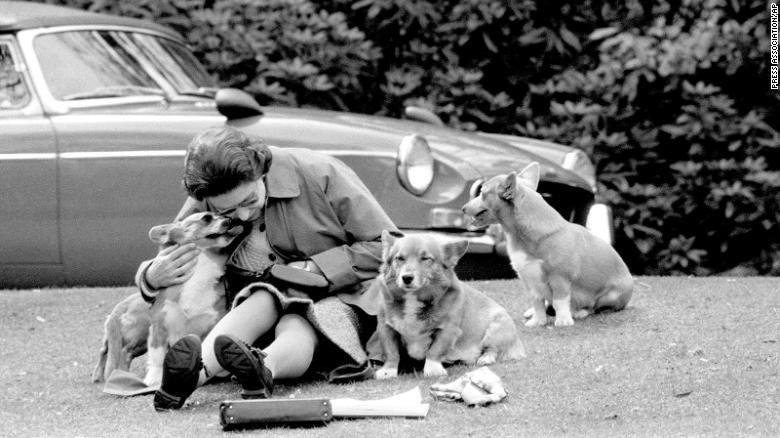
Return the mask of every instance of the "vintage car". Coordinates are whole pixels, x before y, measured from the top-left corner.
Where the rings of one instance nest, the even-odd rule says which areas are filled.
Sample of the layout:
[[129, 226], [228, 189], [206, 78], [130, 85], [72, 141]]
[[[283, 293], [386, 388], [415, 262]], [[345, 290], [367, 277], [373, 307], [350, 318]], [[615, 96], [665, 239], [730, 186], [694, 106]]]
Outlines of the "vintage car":
[[409, 113], [414, 121], [318, 110], [260, 106], [247, 94], [235, 89], [220, 89], [175, 32], [150, 22], [36, 3], [5, 1], [0, 2], [0, 288], [58, 285], [129, 285], [140, 261], [153, 256], [157, 250], [147, 237], [149, 227], [170, 221], [186, 197], [181, 182], [185, 145], [201, 130], [226, 123], [264, 138], [270, 146], [307, 148], [333, 154], [355, 170], [398, 226], [407, 233], [428, 232], [471, 240], [470, 251], [457, 268], [464, 278], [484, 278], [509, 272], [506, 255], [490, 233], [470, 229], [460, 209], [486, 177], [518, 169], [535, 160], [542, 164], [541, 193], [566, 219], [586, 225], [609, 240], [612, 230], [609, 207], [596, 201], [595, 169], [586, 155], [569, 147], [518, 137], [468, 133], [440, 126], [433, 115], [411, 107]]

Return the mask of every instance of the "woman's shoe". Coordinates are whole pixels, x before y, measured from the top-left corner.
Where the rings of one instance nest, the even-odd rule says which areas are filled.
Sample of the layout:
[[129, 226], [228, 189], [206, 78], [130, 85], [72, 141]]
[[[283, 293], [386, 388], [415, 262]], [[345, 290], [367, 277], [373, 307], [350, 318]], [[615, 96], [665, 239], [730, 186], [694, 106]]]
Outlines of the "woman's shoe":
[[214, 346], [217, 359], [220, 365], [226, 370], [234, 375], [243, 388], [242, 397], [246, 399], [255, 398], [270, 398], [273, 391], [273, 378], [272, 373], [264, 364], [265, 353], [230, 335], [220, 335], [215, 338]]
[[161, 411], [181, 408], [188, 397], [193, 393], [197, 386], [200, 371], [203, 367], [201, 360], [201, 341], [198, 336], [190, 334], [185, 336], [172, 345], [164, 357], [162, 380], [160, 387], [155, 393], [153, 402], [156, 410]]

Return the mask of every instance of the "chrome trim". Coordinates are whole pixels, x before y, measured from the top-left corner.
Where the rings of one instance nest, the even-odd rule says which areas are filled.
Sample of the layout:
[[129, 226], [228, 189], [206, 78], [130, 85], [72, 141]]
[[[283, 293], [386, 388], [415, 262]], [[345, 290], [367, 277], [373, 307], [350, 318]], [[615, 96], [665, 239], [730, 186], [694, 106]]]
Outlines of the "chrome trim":
[[56, 153], [12, 153], [10, 154], [0, 154], [0, 161], [21, 161], [25, 160], [29, 161], [36, 160], [49, 160], [56, 159], [57, 155]]
[[[560, 164], [564, 168], [574, 173], [587, 182], [594, 193], [597, 192], [598, 187], [595, 166], [593, 162], [585, 152], [579, 149], [574, 149], [574, 150], [567, 152], [564, 156]], [[577, 164], [580, 160], [584, 160], [584, 163], [588, 169], [587, 174], [583, 174], [581, 169], [577, 169]]]
[[70, 101], [67, 105], [69, 109], [80, 108], [98, 108], [102, 106], [113, 106], [121, 104], [152, 103], [158, 103], [164, 106], [168, 101], [166, 97], [161, 95], [134, 95], [132, 96], [127, 96], [107, 97], [83, 99], [76, 101]]
[[595, 235], [611, 245], [614, 245], [614, 232], [613, 217], [611, 207], [602, 203], [594, 203], [588, 211], [586, 222], [586, 228]]
[[469, 242], [469, 245], [467, 251], [468, 254], [493, 254], [497, 253], [496, 243], [493, 237], [484, 234], [482, 235], [463, 235], [455, 233], [449, 233], [427, 230], [420, 230], [400, 229], [405, 235], [420, 234], [432, 235], [437, 238], [444, 241], [465, 240]]
[[563, 158], [560, 164], [564, 168], [568, 170], [573, 170], [579, 158], [579, 156], [583, 153], [579, 150], [573, 150], [566, 153]]
[[71, 123], [76, 122], [88, 123], [91, 125], [99, 125], [103, 123], [111, 123], [132, 121], [135, 123], [139, 123], [145, 120], [162, 123], [175, 122], [222, 123], [225, 119], [224, 117], [215, 112], [213, 115], [185, 114], [156, 114], [152, 113], [140, 114], [73, 114], [67, 115], [67, 121]]
[[454, 229], [465, 228], [469, 221], [461, 209], [456, 209], [444, 207], [434, 207], [430, 210], [429, 217], [429, 225], [433, 228], [456, 228]]
[[185, 150], [165, 150], [161, 151], [147, 150], [143, 151], [123, 151], [101, 152], [65, 152], [60, 154], [60, 158], [65, 159], [93, 159], [116, 158], [136, 158], [159, 157], [185, 157]]
[[397, 156], [395, 153], [389, 152], [378, 151], [358, 150], [353, 150], [345, 149], [347, 150], [331, 149], [323, 149], [317, 151], [319, 152], [327, 154], [334, 156], [366, 156], [384, 158], [389, 158], [395, 160]]
[[44, 160], [50, 160], [59, 158], [64, 160], [79, 159], [94, 159], [117, 158], [140, 158], [163, 157], [184, 157], [186, 151], [182, 150], [164, 150], [162, 151], [148, 150], [142, 151], [125, 151], [81, 152], [67, 152], [59, 154], [55, 153], [18, 153], [0, 154], [0, 161]]
[[11, 111], [23, 113], [34, 105], [38, 103], [39, 98], [29, 70], [22, 50], [18, 42], [10, 35], [0, 35], [0, 43], [7, 43], [11, 54], [13, 58], [15, 70], [19, 73], [21, 73], [30, 98], [26, 105], [18, 108], [3, 108], [0, 113], [10, 115]]
[[[35, 160], [54, 159], [58, 157], [62, 159], [91, 159], [114, 158], [134, 158], [157, 157], [184, 157], [187, 152], [183, 149], [181, 150], [155, 150], [125, 151], [65, 152], [59, 154], [53, 153], [12, 153], [0, 154], [0, 161], [25, 160]], [[335, 156], [345, 156], [354, 155], [380, 157], [393, 159], [396, 157], [392, 153], [380, 152], [343, 150], [323, 150], [319, 152]]]

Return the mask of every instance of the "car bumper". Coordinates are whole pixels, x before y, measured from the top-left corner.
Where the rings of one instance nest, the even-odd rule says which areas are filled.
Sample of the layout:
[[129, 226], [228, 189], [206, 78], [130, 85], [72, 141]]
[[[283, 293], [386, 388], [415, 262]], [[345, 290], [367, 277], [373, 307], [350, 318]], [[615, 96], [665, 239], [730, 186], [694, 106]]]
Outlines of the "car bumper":
[[[469, 243], [467, 253], [461, 258], [456, 268], [456, 273], [461, 280], [507, 279], [516, 278], [516, 274], [510, 265], [503, 234], [498, 227], [487, 232], [450, 232], [426, 230], [401, 230], [406, 234], [425, 233], [434, 235], [444, 240], [466, 239]], [[596, 203], [589, 208], [586, 221], [586, 227], [597, 236], [612, 244], [614, 234], [611, 208], [605, 204]], [[448, 214], [439, 211], [437, 226], [443, 225], [442, 218], [448, 217], [456, 221], [462, 221], [464, 218], [458, 218], [457, 212], [453, 211]], [[460, 222], [461, 227], [464, 222]]]
[[[492, 232], [449, 232], [433, 230], [417, 230], [407, 229], [402, 231], [406, 234], [425, 233], [434, 235], [442, 239], [450, 240], [455, 239], [466, 240], [470, 243], [466, 254], [481, 255], [496, 255], [507, 257], [507, 253], [502, 233]], [[585, 225], [588, 230], [611, 245], [614, 240], [614, 232], [612, 210], [608, 205], [601, 203], [595, 203], [589, 208]], [[449, 216], [453, 221], [452, 226], [462, 226], [464, 222], [456, 212], [452, 212]], [[441, 218], [448, 216], [441, 211], [437, 211], [434, 223], [440, 227], [446, 224]]]
[[[497, 253], [498, 244], [496, 239], [490, 235], [479, 233], [473, 233], [467, 232], [463, 233], [422, 230], [403, 229], [401, 230], [405, 235], [418, 234], [425, 234], [435, 236], [442, 240], [467, 240], [469, 243], [467, 254], [492, 254]], [[507, 255], [505, 250], [502, 255]]]
[[614, 242], [614, 226], [612, 210], [608, 205], [601, 203], [595, 203], [589, 209], [586, 221], [586, 228], [612, 246]]

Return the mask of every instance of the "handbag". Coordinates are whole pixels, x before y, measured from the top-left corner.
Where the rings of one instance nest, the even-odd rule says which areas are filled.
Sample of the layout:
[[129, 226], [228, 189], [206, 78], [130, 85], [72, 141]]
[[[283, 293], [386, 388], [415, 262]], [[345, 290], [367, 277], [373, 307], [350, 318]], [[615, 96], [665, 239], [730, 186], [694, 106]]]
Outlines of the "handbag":
[[226, 269], [226, 282], [229, 298], [227, 302], [232, 303], [235, 294], [250, 284], [257, 282], [266, 282], [283, 291], [287, 291], [292, 295], [305, 296], [317, 301], [327, 296], [329, 281], [322, 275], [283, 264], [273, 264], [261, 273], [246, 270], [229, 264]]

